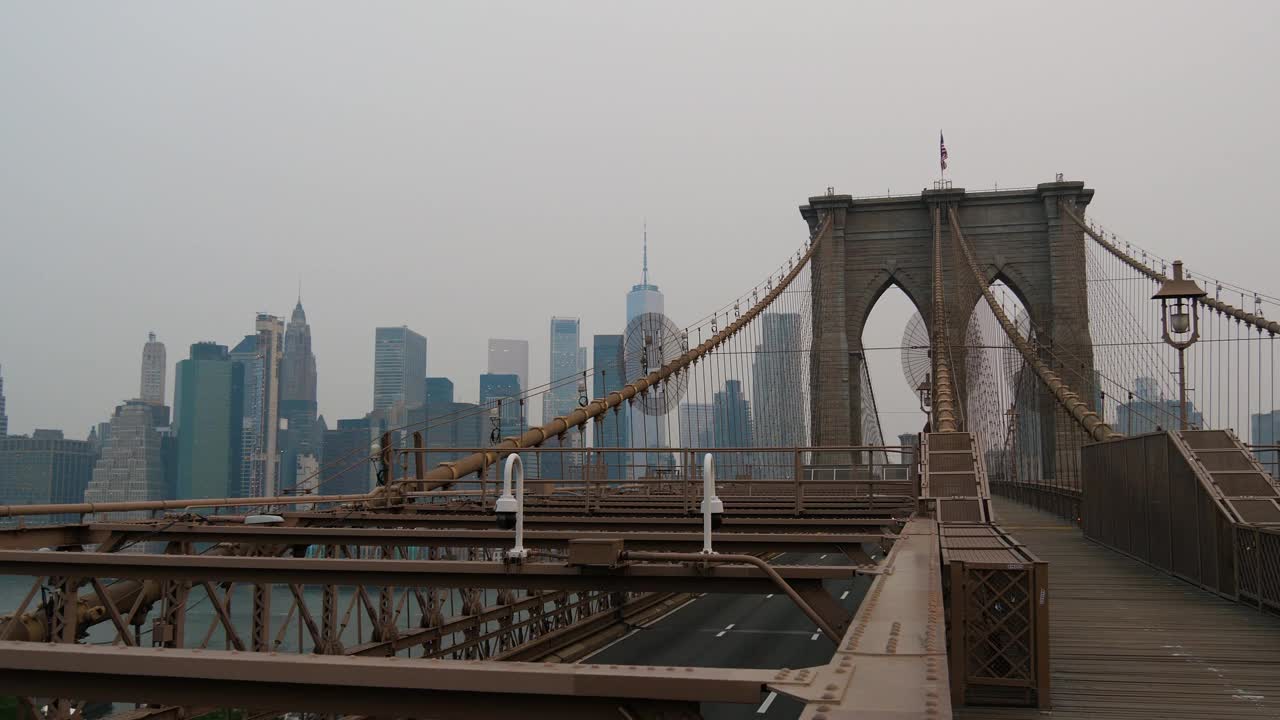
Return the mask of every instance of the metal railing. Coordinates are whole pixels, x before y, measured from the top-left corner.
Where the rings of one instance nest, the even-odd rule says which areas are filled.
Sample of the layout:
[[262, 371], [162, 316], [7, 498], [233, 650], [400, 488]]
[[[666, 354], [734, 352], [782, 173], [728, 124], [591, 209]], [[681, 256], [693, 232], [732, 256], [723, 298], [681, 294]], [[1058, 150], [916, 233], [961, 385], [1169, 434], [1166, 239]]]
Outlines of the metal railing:
[[1234, 556], [1236, 563], [1237, 590], [1241, 600], [1264, 610], [1280, 613], [1280, 529], [1264, 528], [1236, 525], [1234, 529]]
[[991, 491], [994, 495], [999, 495], [1066, 519], [1078, 524], [1082, 521], [1081, 510], [1081, 493], [1079, 489], [1057, 486], [1047, 482], [1018, 482], [991, 479], [989, 483]]
[[[709, 454], [715, 456], [718, 494], [727, 500], [729, 512], [780, 511], [793, 513], [863, 510], [905, 514], [913, 510], [920, 490], [912, 446], [848, 446], [840, 447], [738, 448], [601, 448], [541, 447], [518, 451], [530, 467], [539, 467], [548, 456], [557, 456], [561, 476], [529, 478], [530, 510], [580, 510], [590, 513], [640, 508], [695, 514], [702, 497], [702, 458]], [[501, 491], [498, 461], [473, 474], [459, 479], [449, 490], [429, 489], [420, 460], [431, 453], [481, 453], [485, 448], [393, 448], [387, 457], [386, 481], [401, 484], [415, 501], [473, 502], [483, 509], [491, 507]], [[500, 460], [516, 450], [502, 449], [494, 452]]]

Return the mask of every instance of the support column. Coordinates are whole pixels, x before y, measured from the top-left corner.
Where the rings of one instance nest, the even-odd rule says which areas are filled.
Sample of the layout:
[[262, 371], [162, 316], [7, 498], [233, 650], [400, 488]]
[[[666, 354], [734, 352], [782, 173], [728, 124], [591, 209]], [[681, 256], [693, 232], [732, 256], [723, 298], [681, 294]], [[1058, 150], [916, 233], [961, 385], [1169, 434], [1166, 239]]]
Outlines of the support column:
[[[337, 586], [332, 584], [322, 586], [321, 641], [317, 649], [320, 654], [342, 654], [343, 648], [337, 624], [339, 595]], [[325, 557], [332, 558], [337, 557], [336, 546], [330, 545], [325, 547], [324, 553]]]
[[252, 630], [251, 649], [256, 652], [271, 652], [270, 616], [271, 584], [253, 584], [252, 597]]
[[845, 266], [846, 244], [845, 231], [847, 215], [852, 207], [852, 196], [832, 194], [810, 198], [808, 205], [801, 208], [801, 214], [809, 225], [811, 234], [817, 234], [828, 215], [834, 215], [830, 233], [819, 245], [812, 259], [813, 333], [810, 377], [812, 438], [813, 445], [840, 445], [857, 444], [861, 413], [853, 395], [850, 346], [847, 330]]
[[[1044, 205], [1049, 249], [1050, 271], [1048, 275], [1051, 287], [1047, 329], [1053, 343], [1054, 357], [1052, 366], [1071, 389], [1090, 409], [1098, 410], [1092, 338], [1089, 323], [1085, 235], [1079, 226], [1062, 212], [1059, 204], [1065, 204], [1082, 219], [1093, 193], [1078, 182], [1053, 182], [1036, 186]], [[1046, 438], [1053, 446], [1044, 448], [1045, 454], [1054, 458], [1055, 486], [1080, 489], [1078, 452], [1085, 439], [1083, 433], [1074, 422], [1061, 421], [1055, 413], [1056, 403], [1051, 401], [1042, 405], [1042, 420]]]
[[49, 641], [59, 643], [76, 643], [78, 592], [78, 583], [74, 578], [66, 577], [49, 577], [49, 585], [55, 588], [51, 601], [50, 614], [50, 626]]
[[164, 580], [161, 584], [161, 616], [154, 621], [152, 627], [152, 645], [158, 647], [181, 648], [184, 643], [187, 601], [191, 583], [186, 581]]

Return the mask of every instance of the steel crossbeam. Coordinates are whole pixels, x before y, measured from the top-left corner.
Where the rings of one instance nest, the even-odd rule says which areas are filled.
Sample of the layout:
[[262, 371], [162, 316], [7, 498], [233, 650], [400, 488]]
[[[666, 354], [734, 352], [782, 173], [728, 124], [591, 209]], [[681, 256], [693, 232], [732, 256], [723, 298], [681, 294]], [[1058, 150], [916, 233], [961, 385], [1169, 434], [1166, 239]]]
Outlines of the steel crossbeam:
[[232, 697], [239, 708], [288, 708], [300, 711], [407, 717], [420, 716], [426, 706], [436, 718], [475, 718], [509, 714], [514, 706], [533, 717], [589, 717], [618, 716], [618, 708], [652, 701], [758, 703], [766, 683], [776, 687], [804, 686], [805, 680], [776, 681], [774, 671], [713, 668], [581, 665], [336, 656], [235, 653], [177, 649], [153, 650], [121, 647], [0, 642], [0, 694], [57, 695], [72, 687], [84, 698], [132, 702], [222, 706]]
[[[572, 590], [602, 589], [635, 592], [773, 593], [776, 585], [765, 572], [749, 565], [720, 565], [704, 568], [690, 564], [628, 563], [611, 569], [548, 563], [511, 564], [507, 562], [253, 557], [225, 557], [202, 555], [129, 555], [83, 552], [0, 551], [0, 574], [38, 576], [99, 577], [205, 582], [292, 583], [317, 585], [414, 586], [508, 588]], [[818, 584], [827, 579], [847, 579], [859, 574], [875, 574], [879, 570], [863, 566], [817, 566], [783, 565], [775, 567], [776, 573], [791, 585]]]
[[[413, 547], [509, 547], [512, 541], [511, 531], [491, 529], [360, 528], [301, 526], [253, 526], [158, 521], [146, 523], [95, 523], [88, 527], [89, 536], [96, 537], [103, 533], [124, 535], [128, 539], [166, 540], [199, 543], [231, 542], [245, 544], [328, 545], [393, 545]], [[891, 541], [897, 536], [885, 533], [844, 532], [840, 533], [715, 533], [713, 541], [730, 552], [758, 553], [775, 551], [824, 552], [836, 547]], [[587, 531], [529, 530], [523, 538], [532, 547], [564, 551], [572, 539], [622, 539], [630, 550], [699, 550], [702, 546], [702, 534], [687, 532]], [[0, 548], [31, 549], [73, 543], [48, 535], [20, 536], [10, 539], [0, 532]], [[55, 543], [36, 544], [50, 539], [61, 540]]]
[[[743, 532], [770, 533], [821, 531], [829, 532], [878, 532], [882, 528], [899, 526], [906, 519], [882, 513], [869, 513], [863, 516], [844, 514], [826, 517], [819, 514], [797, 517], [788, 508], [784, 513], [754, 513], [748, 516], [728, 514], [724, 519], [721, 531], [727, 533]], [[662, 515], [652, 513], [621, 516], [526, 512], [526, 531], [539, 528], [580, 531], [613, 530], [660, 532], [684, 530], [700, 531], [702, 522], [701, 516], [682, 513]], [[398, 514], [371, 512], [343, 512], [339, 523], [345, 527], [407, 527], [477, 529], [485, 530], [494, 528], [493, 513], [478, 511], [439, 512], [434, 511]], [[283, 513], [284, 520], [312, 526], [337, 523], [339, 519], [332, 512]], [[243, 523], [243, 517], [213, 518], [212, 522]]]

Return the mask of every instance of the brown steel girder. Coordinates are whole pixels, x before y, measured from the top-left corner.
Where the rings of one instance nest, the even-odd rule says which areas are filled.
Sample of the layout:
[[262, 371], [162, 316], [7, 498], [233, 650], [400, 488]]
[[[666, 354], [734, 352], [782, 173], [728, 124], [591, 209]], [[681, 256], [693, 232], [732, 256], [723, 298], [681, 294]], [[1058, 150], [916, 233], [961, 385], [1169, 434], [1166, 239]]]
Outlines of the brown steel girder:
[[[41, 575], [165, 580], [269, 583], [332, 584], [405, 587], [410, 586], [508, 588], [580, 590], [599, 589], [640, 592], [770, 593], [776, 587], [766, 573], [748, 565], [725, 565], [703, 568], [682, 564], [654, 563], [627, 563], [614, 568], [577, 567], [558, 563], [513, 563], [474, 561], [383, 560], [213, 556], [207, 555], [126, 555], [82, 552], [68, 553], [0, 551], [0, 574], [37, 576]], [[866, 566], [814, 566], [784, 565], [773, 568], [778, 575], [794, 586], [881, 572], [879, 568]]]
[[[235, 543], [247, 545], [316, 545], [440, 547], [466, 548], [475, 547], [504, 548], [512, 545], [512, 533], [504, 529], [357, 528], [221, 525], [171, 523], [102, 523], [91, 525], [92, 531], [159, 540], [180, 540], [191, 543]], [[717, 532], [713, 536], [713, 543], [733, 553], [755, 553], [775, 551], [802, 552], [825, 552], [836, 546], [892, 541], [896, 535], [882, 532], [746, 533]], [[527, 546], [552, 550], [566, 550], [572, 539], [619, 538], [624, 540], [628, 548], [636, 550], [701, 550], [703, 540], [701, 533], [674, 532], [526, 530], [524, 540]], [[0, 538], [0, 549], [32, 549], [45, 546], [7, 545]]]
[[231, 698], [238, 707], [386, 716], [417, 717], [428, 706], [434, 718], [472, 720], [497, 714], [507, 717], [515, 706], [531, 717], [616, 717], [619, 709], [651, 701], [686, 703], [709, 702], [758, 703], [766, 684], [803, 686], [805, 681], [776, 682], [773, 671], [682, 667], [576, 665], [364, 657], [213, 652], [177, 649], [159, 651], [108, 646], [65, 646], [0, 641], [0, 692], [48, 695], [76, 688], [76, 694], [91, 699], [187, 705], [225, 706]]

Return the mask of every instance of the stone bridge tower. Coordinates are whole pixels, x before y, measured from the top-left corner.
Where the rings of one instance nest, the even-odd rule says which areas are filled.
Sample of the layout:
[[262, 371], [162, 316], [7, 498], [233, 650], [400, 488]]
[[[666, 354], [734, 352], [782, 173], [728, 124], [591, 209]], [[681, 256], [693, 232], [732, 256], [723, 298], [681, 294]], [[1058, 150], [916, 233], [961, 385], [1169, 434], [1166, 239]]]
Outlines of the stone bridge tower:
[[[967, 399], [964, 337], [973, 309], [981, 299], [960, 256], [953, 254], [954, 243], [946, 219], [947, 205], [957, 208], [960, 225], [989, 284], [999, 280], [1009, 286], [1027, 308], [1037, 329], [1044, 357], [1091, 407], [1098, 405], [1093, 379], [1093, 348], [1088, 324], [1084, 234], [1058, 208], [1064, 202], [1082, 216], [1094, 192], [1082, 183], [1058, 181], [1029, 189], [971, 192], [958, 188], [923, 191], [920, 195], [856, 199], [846, 194], [812, 197], [799, 211], [814, 233], [828, 213], [835, 215], [832, 236], [816, 252], [813, 265], [812, 429], [816, 445], [859, 445], [861, 400], [856, 381], [863, 360], [862, 331], [873, 305], [892, 284], [902, 289], [930, 326], [933, 262], [942, 261], [947, 309], [947, 336], [962, 400]], [[1044, 392], [1037, 403], [1045, 477], [1055, 477], [1054, 450], [1065, 442], [1079, 442], [1058, 415], [1052, 399]], [[933, 209], [942, 205], [942, 258], [933, 258]], [[881, 373], [895, 370], [875, 368]]]

